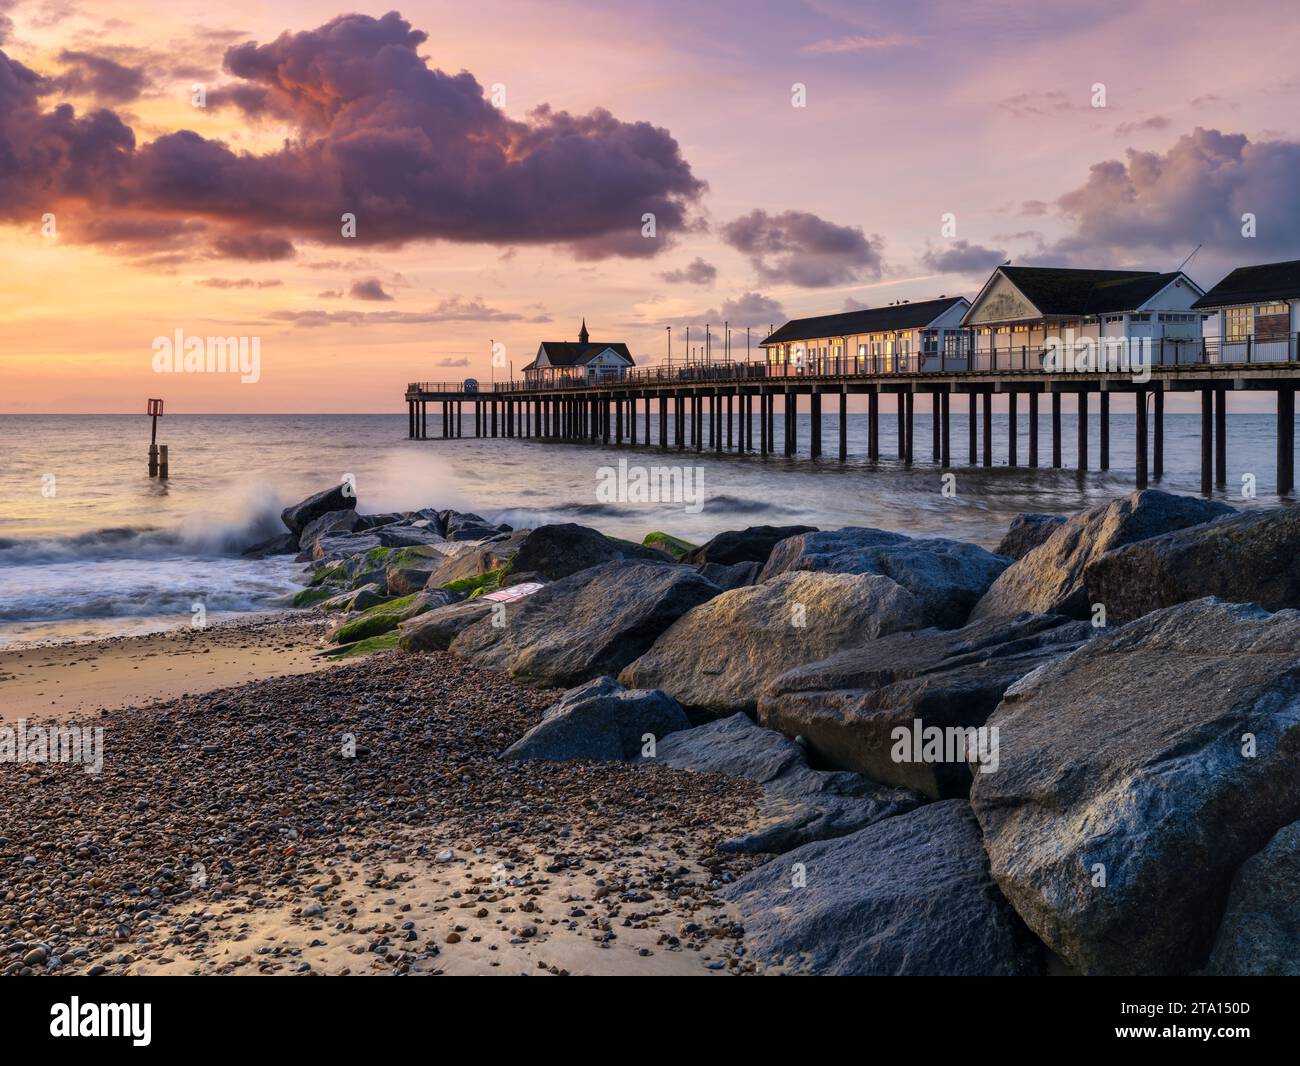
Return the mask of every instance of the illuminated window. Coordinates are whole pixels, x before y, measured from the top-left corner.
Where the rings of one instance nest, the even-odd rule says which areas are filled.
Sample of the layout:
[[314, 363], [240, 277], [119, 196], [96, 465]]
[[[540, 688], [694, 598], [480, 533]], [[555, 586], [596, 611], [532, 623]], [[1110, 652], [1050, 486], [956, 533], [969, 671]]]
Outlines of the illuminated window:
[[1230, 307], [1225, 312], [1225, 336], [1227, 340], [1245, 340], [1250, 334], [1252, 309], [1248, 307]]

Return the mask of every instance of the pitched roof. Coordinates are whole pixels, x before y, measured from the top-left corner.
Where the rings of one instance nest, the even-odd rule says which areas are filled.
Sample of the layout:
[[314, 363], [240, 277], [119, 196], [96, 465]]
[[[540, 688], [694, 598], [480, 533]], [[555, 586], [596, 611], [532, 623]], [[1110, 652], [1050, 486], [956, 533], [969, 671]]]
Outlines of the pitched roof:
[[951, 297], [793, 320], [786, 323], [759, 343], [763, 346], [801, 340], [908, 329], [926, 326], [957, 304], [963, 301], [964, 297]]
[[1077, 315], [1086, 316], [1135, 310], [1179, 277], [1186, 277], [1178, 271], [1164, 273], [1145, 271], [1006, 266], [998, 269], [1044, 316]]
[[[633, 365], [634, 361], [625, 342], [611, 343], [541, 342], [541, 349], [544, 349], [550, 364], [554, 366], [572, 366], [583, 365], [608, 348], [627, 361], [628, 365]], [[531, 368], [535, 363], [535, 362], [525, 369]]]
[[1286, 262], [1239, 267], [1231, 272], [1191, 306], [1198, 308], [1211, 308], [1237, 304], [1270, 302], [1275, 300], [1300, 298], [1300, 259]]

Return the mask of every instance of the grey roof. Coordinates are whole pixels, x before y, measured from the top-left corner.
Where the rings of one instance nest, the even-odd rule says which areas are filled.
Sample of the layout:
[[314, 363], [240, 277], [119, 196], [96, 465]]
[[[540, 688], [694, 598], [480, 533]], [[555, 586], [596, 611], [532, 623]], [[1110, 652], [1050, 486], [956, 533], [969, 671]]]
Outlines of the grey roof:
[[1163, 273], [1148, 271], [1006, 266], [999, 269], [1042, 314], [1048, 316], [1090, 316], [1135, 310], [1179, 277], [1186, 277], [1178, 271]]
[[[608, 349], [613, 351], [627, 362], [629, 366], [635, 364], [626, 344], [622, 342], [614, 343], [542, 342], [540, 349], [544, 350], [551, 365], [559, 367], [584, 365], [600, 353]], [[535, 369], [536, 359], [523, 369]]]
[[793, 320], [786, 323], [760, 342], [760, 347], [800, 340], [909, 329], [927, 326], [955, 305], [963, 301], [962, 296], [937, 299]]
[[1300, 259], [1276, 263], [1239, 267], [1230, 273], [1192, 305], [1197, 308], [1214, 308], [1238, 304], [1261, 303], [1300, 298]]

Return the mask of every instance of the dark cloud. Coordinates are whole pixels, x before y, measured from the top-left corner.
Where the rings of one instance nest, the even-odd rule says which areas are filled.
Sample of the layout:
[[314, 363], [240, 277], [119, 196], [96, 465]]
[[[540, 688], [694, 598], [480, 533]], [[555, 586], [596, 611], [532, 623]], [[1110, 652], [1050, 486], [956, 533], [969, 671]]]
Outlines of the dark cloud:
[[664, 281], [671, 284], [686, 283], [697, 285], [712, 285], [716, 279], [718, 272], [716, 267], [697, 256], [690, 264], [682, 268], [661, 273], [659, 277]]
[[716, 325], [730, 322], [733, 331], [738, 328], [742, 330], [748, 326], [765, 328], [770, 323], [784, 321], [787, 314], [778, 301], [757, 292], [751, 291], [723, 302], [720, 308], [713, 308], [698, 315], [697, 319]]
[[372, 301], [393, 301], [393, 297], [385, 291], [379, 279], [374, 277], [355, 281], [350, 288], [350, 296], [356, 299]]
[[1005, 250], [973, 244], [965, 240], [956, 240], [940, 249], [929, 248], [920, 258], [923, 266], [937, 273], [952, 274], [985, 274], [1006, 260], [1007, 254]]
[[[690, 212], [704, 191], [669, 132], [645, 122], [624, 122], [602, 109], [583, 116], [539, 107], [522, 122], [491, 106], [473, 75], [432, 69], [417, 51], [427, 38], [393, 11], [380, 18], [345, 14], [314, 30], [228, 48], [223, 66], [236, 81], [210, 89], [207, 103], [280, 117], [294, 126], [279, 148], [262, 154], [245, 153], [189, 130], [174, 131], [138, 147], [131, 129], [111, 110], [79, 117], [65, 104], [46, 111], [38, 102], [47, 80], [0, 52], [0, 217], [27, 216], [33, 206], [71, 197], [123, 214], [203, 221], [210, 226], [220, 256], [286, 259], [297, 239], [341, 244], [341, 215], [356, 214], [356, 244], [398, 245], [415, 240], [566, 245], [578, 257], [657, 254], [691, 226]], [[642, 238], [642, 217], [653, 213], [657, 237]]]
[[[1294, 208], [1295, 189], [1300, 186], [1300, 143], [1285, 140], [1251, 141], [1247, 136], [1198, 127], [1163, 153], [1129, 149], [1125, 161], [1111, 160], [1093, 165], [1086, 183], [1057, 199], [1056, 210], [1073, 224], [1073, 233], [1046, 248], [1036, 260], [1096, 262], [1130, 261], [1135, 254], [1187, 252], [1201, 242], [1210, 251], [1241, 260], [1293, 257], [1300, 246], [1300, 215]], [[1256, 216], [1256, 237], [1242, 237], [1244, 214]]]
[[57, 58], [66, 68], [64, 72], [50, 81], [50, 87], [60, 92], [78, 95], [89, 95], [108, 103], [127, 103], [138, 99], [149, 85], [149, 79], [142, 68], [121, 63], [110, 57], [90, 52], [64, 49]]
[[882, 267], [879, 238], [868, 239], [859, 228], [834, 224], [808, 212], [790, 211], [773, 216], [762, 210], [756, 210], [727, 224], [721, 230], [722, 239], [749, 258], [759, 278], [766, 283], [790, 283], [805, 287], [821, 287], [881, 276]]
[[246, 278], [233, 279], [227, 278], [213, 277], [198, 281], [196, 284], [205, 287], [220, 289], [259, 289], [282, 286], [283, 282], [277, 279], [261, 280]]

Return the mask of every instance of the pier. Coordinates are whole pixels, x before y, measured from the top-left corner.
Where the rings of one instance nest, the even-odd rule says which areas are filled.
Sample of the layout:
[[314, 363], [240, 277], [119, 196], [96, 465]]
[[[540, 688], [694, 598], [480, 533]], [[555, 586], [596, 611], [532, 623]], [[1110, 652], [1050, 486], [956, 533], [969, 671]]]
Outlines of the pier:
[[[1289, 497], [1294, 490], [1295, 394], [1300, 382], [1300, 337], [1294, 336], [1266, 361], [1254, 361], [1247, 346], [1246, 361], [1222, 362], [1232, 352], [1209, 343], [1155, 352], [1147, 381], [1109, 370], [1054, 372], [1042, 368], [1043, 351], [983, 353], [980, 366], [924, 372], [912, 362], [885, 374], [849, 364], [801, 368], [762, 362], [629, 369], [622, 377], [584, 383], [511, 381], [469, 387], [463, 382], [412, 382], [406, 390], [410, 438], [427, 439], [429, 406], [440, 412], [443, 436], [461, 435], [466, 404], [472, 409], [474, 436], [656, 447], [667, 450], [824, 458], [829, 445], [841, 463], [848, 459], [847, 418], [849, 395], [867, 397], [868, 460], [880, 460], [881, 396], [897, 398], [898, 458], [906, 465], [927, 461], [940, 468], [993, 465], [993, 397], [1007, 397], [1008, 463], [1013, 467], [1067, 466], [1067, 443], [1062, 438], [1062, 396], [1075, 396], [1079, 413], [1073, 468], [1089, 469], [1089, 418], [1094, 399], [1100, 418], [1100, 469], [1110, 470], [1111, 397], [1117, 393], [1135, 396], [1135, 484], [1140, 488], [1163, 475], [1165, 395], [1199, 392], [1201, 417], [1201, 492], [1207, 496], [1227, 483], [1227, 395], [1233, 392], [1272, 392], [1276, 401], [1276, 494]], [[934, 415], [930, 442], [916, 440], [913, 419], [919, 401]], [[969, 417], [967, 441], [952, 441], [951, 413], [965, 405]], [[838, 412], [838, 441], [825, 442], [821, 417], [827, 408]], [[806, 447], [799, 439], [799, 418], [806, 400], [811, 427]], [[1023, 453], [1016, 416], [1023, 409], [1030, 417]], [[1039, 416], [1050, 408], [1050, 441], [1040, 441]], [[775, 440], [775, 411], [783, 413], [783, 440]]]

